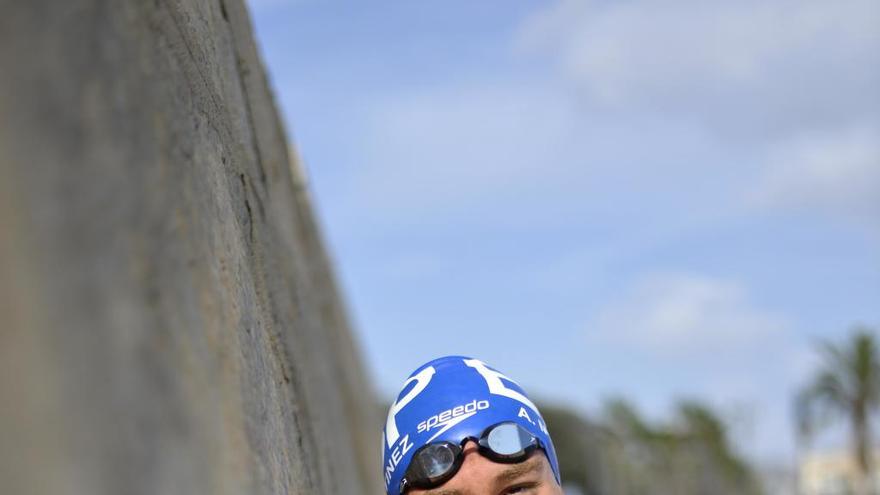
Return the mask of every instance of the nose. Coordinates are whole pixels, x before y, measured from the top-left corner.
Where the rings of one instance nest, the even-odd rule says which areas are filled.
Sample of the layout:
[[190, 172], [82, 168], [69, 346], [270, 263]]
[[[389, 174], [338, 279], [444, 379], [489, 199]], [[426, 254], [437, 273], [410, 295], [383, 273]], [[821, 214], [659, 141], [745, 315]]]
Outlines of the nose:
[[477, 443], [472, 440], [468, 440], [462, 448], [462, 452], [465, 457], [469, 455], [478, 453], [478, 447]]

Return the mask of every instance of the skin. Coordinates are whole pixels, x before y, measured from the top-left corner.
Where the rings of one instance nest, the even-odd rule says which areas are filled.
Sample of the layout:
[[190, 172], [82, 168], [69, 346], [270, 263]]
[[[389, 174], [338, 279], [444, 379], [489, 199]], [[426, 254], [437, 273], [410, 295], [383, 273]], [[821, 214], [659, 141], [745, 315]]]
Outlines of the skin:
[[427, 490], [415, 489], [407, 491], [407, 495], [563, 495], [562, 488], [558, 485], [546, 456], [538, 449], [523, 462], [516, 464], [505, 464], [493, 462], [479, 454], [476, 443], [471, 441], [466, 444], [463, 451], [464, 459], [461, 467], [454, 477], [439, 487]]

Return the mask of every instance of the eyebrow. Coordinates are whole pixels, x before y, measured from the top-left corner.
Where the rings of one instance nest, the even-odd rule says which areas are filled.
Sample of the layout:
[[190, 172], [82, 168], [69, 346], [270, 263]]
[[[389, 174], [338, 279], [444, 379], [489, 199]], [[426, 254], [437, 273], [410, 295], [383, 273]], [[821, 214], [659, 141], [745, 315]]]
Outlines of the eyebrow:
[[541, 470], [541, 464], [533, 455], [533, 457], [521, 463], [515, 464], [496, 475], [495, 480], [498, 483], [503, 483], [512, 481], [520, 477]]

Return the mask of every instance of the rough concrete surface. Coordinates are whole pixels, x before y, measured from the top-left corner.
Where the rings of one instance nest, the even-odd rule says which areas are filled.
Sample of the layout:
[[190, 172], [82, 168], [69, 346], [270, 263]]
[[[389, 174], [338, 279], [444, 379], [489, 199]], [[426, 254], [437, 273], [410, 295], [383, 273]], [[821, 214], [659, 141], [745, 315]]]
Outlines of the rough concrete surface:
[[381, 424], [298, 170], [290, 152], [252, 37], [249, 17], [241, 0], [0, 0], [0, 491], [4, 494], [379, 494], [378, 454]]

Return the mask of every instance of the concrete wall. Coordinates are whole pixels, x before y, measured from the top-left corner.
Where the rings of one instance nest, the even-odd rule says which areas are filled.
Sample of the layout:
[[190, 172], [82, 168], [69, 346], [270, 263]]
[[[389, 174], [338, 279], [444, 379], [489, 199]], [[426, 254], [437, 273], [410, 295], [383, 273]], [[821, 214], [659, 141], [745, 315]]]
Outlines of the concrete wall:
[[380, 492], [378, 461], [381, 424], [298, 170], [292, 158], [252, 38], [249, 18], [241, 0], [0, 0], [0, 492], [7, 494], [367, 494]]

